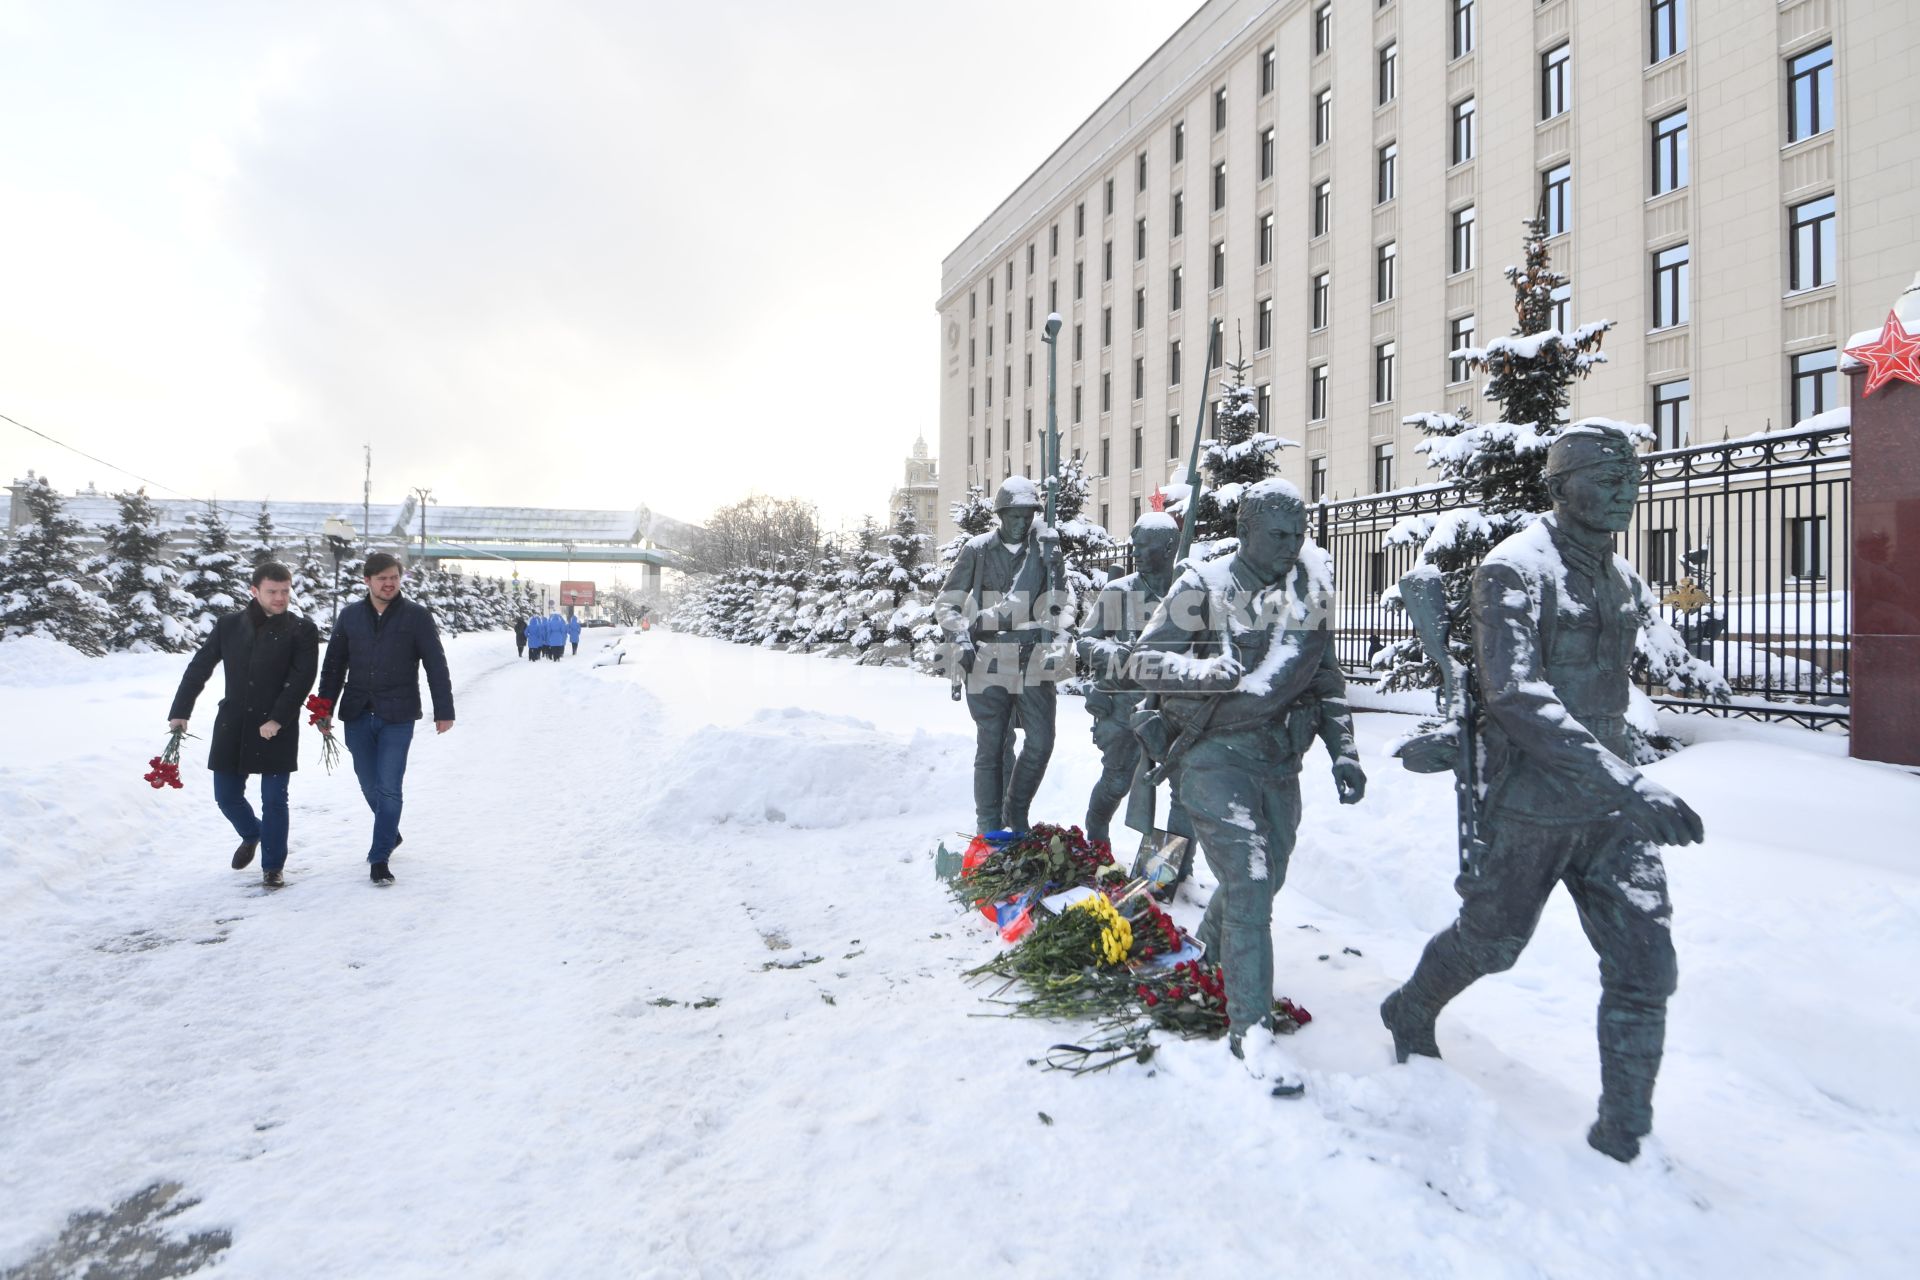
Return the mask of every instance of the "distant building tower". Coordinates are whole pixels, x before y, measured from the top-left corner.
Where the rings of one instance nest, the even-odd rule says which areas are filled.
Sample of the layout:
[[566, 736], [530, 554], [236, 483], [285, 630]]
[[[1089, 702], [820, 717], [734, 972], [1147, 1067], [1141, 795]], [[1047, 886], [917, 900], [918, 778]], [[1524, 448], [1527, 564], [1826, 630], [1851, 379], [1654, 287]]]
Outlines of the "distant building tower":
[[903, 506], [911, 508], [921, 529], [931, 534], [936, 531], [939, 509], [938, 462], [929, 457], [927, 444], [922, 433], [916, 440], [911, 456], [905, 462], [903, 486], [892, 491], [887, 512], [888, 524]]

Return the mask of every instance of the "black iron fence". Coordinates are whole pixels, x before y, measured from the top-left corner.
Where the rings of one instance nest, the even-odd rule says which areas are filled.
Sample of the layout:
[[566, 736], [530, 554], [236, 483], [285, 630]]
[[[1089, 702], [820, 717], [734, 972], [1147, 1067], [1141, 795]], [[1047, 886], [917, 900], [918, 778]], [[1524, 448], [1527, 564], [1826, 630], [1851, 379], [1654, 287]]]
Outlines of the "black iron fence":
[[[1847, 724], [1850, 644], [1850, 429], [1829, 426], [1643, 455], [1642, 491], [1633, 523], [1616, 545], [1661, 599], [1660, 609], [1697, 655], [1723, 673], [1734, 695], [1720, 702], [1673, 698], [1650, 688], [1657, 702], [1688, 711], [1842, 727]], [[1338, 591], [1337, 646], [1342, 664], [1358, 679], [1370, 678], [1372, 657], [1390, 642], [1412, 635], [1405, 613], [1382, 602], [1382, 593], [1413, 565], [1420, 539], [1390, 536], [1405, 523], [1473, 504], [1470, 490], [1440, 484], [1315, 505], [1311, 517], [1315, 539], [1333, 556]], [[1131, 554], [1123, 547], [1104, 567], [1124, 572]]]

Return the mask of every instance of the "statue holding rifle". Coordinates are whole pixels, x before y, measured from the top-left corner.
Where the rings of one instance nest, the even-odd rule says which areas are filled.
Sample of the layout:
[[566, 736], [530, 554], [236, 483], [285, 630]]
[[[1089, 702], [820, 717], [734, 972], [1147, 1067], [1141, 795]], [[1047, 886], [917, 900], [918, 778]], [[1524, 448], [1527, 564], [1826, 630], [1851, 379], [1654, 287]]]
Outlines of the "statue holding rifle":
[[[1565, 884], [1599, 958], [1602, 991], [1598, 1019], [1602, 1093], [1588, 1143], [1617, 1160], [1630, 1161], [1652, 1125], [1651, 1099], [1663, 1049], [1666, 1003], [1677, 982], [1667, 882], [1658, 846], [1696, 844], [1703, 836], [1701, 819], [1681, 800], [1631, 767], [1625, 718], [1636, 633], [1651, 604], [1646, 585], [1612, 549], [1612, 537], [1631, 522], [1640, 471], [1632, 442], [1616, 428], [1584, 425], [1568, 429], [1550, 445], [1545, 466], [1554, 511], [1497, 546], [1473, 574], [1470, 600], [1474, 636], [1473, 671], [1451, 673], [1483, 708], [1478, 741], [1458, 764], [1462, 796], [1460, 912], [1455, 923], [1429, 941], [1413, 975], [1380, 1008], [1400, 1062], [1415, 1054], [1439, 1057], [1434, 1024], [1446, 1004], [1480, 977], [1511, 968], [1531, 936], [1555, 884]], [[1435, 610], [1407, 594], [1425, 648], [1447, 670], [1445, 635]], [[1455, 696], [1454, 711], [1472, 710], [1465, 697]]]
[[1317, 737], [1327, 746], [1341, 803], [1359, 802], [1367, 784], [1357, 758], [1343, 676], [1333, 656], [1330, 617], [1331, 567], [1323, 551], [1307, 545], [1305, 504], [1297, 490], [1283, 479], [1267, 479], [1248, 488], [1238, 501], [1238, 550], [1226, 558], [1186, 566], [1135, 647], [1128, 668], [1133, 687], [1158, 693], [1158, 708], [1135, 715], [1136, 730], [1154, 766], [1142, 786], [1170, 777], [1219, 885], [1206, 910], [1198, 938], [1224, 969], [1232, 1051], [1245, 1058], [1253, 1047], [1244, 1039], [1255, 1025], [1273, 1025], [1272, 903], [1286, 875], [1301, 812], [1298, 777], [1303, 753]]

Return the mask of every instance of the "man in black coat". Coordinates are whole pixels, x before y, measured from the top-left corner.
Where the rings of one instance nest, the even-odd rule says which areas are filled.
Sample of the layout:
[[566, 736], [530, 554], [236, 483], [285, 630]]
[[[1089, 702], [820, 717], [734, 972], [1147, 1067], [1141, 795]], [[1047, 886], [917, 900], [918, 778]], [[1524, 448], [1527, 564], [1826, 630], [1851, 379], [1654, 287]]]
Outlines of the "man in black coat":
[[385, 888], [395, 882], [388, 865], [392, 851], [401, 841], [402, 784], [416, 722], [422, 718], [418, 672], [425, 665], [437, 733], [453, 728], [454, 712], [448, 663], [430, 610], [400, 595], [402, 564], [391, 554], [376, 552], [369, 556], [363, 570], [368, 596], [342, 609], [325, 653], [319, 692], [345, 726], [345, 739], [365, 798], [375, 818], [369, 857], [371, 883]]
[[[170, 727], [185, 728], [198, 696], [216, 666], [224, 666], [226, 692], [217, 709], [208, 762], [216, 802], [242, 840], [230, 863], [235, 870], [248, 866], [259, 848], [264, 885], [280, 888], [288, 849], [288, 791], [290, 774], [297, 769], [298, 716], [316, 675], [319, 635], [312, 620], [290, 614], [291, 572], [283, 563], [264, 562], [253, 569], [250, 605], [217, 621], [187, 668], [170, 709]], [[261, 813], [256, 815], [244, 792], [249, 773], [261, 776]]]

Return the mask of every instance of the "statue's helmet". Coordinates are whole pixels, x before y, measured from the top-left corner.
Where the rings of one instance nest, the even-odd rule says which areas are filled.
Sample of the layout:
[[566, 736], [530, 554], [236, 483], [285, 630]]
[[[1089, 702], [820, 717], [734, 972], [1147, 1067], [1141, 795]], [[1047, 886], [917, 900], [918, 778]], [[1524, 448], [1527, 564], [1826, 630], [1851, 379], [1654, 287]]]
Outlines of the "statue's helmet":
[[1306, 503], [1299, 491], [1291, 482], [1278, 477], [1267, 477], [1244, 489], [1238, 502], [1237, 527], [1244, 529], [1250, 521], [1270, 515], [1283, 515], [1304, 529], [1306, 524]]
[[1588, 421], [1570, 427], [1554, 439], [1548, 449], [1544, 473], [1550, 478], [1613, 461], [1634, 461], [1636, 455], [1632, 440], [1619, 427]]
[[997, 514], [1013, 508], [1025, 508], [1037, 510], [1044, 505], [1040, 497], [1038, 488], [1032, 480], [1022, 475], [1014, 475], [1007, 478], [998, 489], [992, 506]]

